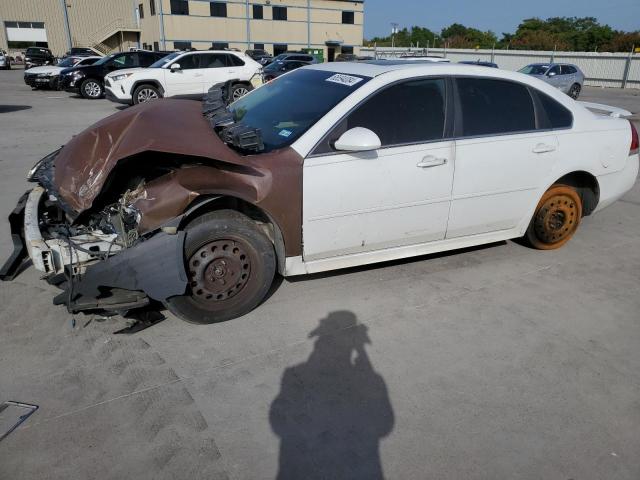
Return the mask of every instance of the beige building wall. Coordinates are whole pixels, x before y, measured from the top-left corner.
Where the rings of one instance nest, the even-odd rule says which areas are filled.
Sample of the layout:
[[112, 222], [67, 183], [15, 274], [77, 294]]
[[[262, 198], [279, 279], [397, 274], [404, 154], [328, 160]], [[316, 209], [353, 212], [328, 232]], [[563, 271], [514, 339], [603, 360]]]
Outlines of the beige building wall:
[[119, 29], [125, 29], [124, 40], [124, 45], [114, 39], [109, 39], [109, 43], [117, 48], [125, 48], [130, 45], [137, 46], [137, 38], [131, 39], [137, 35], [137, 28], [135, 6], [138, 2], [133, 0], [0, 0], [0, 48], [8, 49], [5, 22], [9, 21], [36, 22], [44, 22], [49, 47], [55, 55], [61, 55], [68, 50], [69, 45], [64, 17], [64, 7], [67, 11], [73, 46], [91, 46], [111, 33]]
[[[210, 16], [210, 2], [199, 0], [188, 1], [189, 15], [171, 15], [171, 0], [156, 0], [162, 8], [162, 23], [158, 22], [159, 28], [153, 27], [147, 30], [148, 12], [142, 22], [142, 42], [150, 45], [157, 41], [161, 47], [170, 50], [175, 47], [175, 42], [190, 42], [192, 48], [205, 49], [211, 47], [212, 42], [228, 44], [230, 48], [244, 50], [261, 44], [273, 54], [274, 45], [284, 46], [290, 50], [297, 50], [308, 47], [322, 49], [327, 59], [330, 47], [337, 56], [344, 48], [358, 53], [363, 41], [364, 3], [360, 1], [324, 0], [291, 0], [262, 0], [227, 0], [227, 18], [214, 17]], [[273, 20], [273, 7], [287, 7], [287, 21]], [[342, 24], [342, 11], [354, 12], [354, 24]], [[263, 9], [263, 19], [253, 19], [253, 5], [261, 5]], [[247, 23], [247, 6], [250, 20]]]

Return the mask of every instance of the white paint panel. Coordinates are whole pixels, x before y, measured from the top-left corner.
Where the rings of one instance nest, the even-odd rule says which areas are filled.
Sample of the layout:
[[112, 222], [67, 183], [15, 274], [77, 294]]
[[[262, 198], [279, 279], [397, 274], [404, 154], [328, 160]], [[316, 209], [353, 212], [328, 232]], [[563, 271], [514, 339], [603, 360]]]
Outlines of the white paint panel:
[[[305, 159], [303, 183], [303, 227], [305, 259], [321, 258], [388, 247], [440, 240], [444, 238], [449, 209], [453, 175], [453, 141], [389, 148], [373, 152], [333, 155]], [[446, 164], [421, 169], [418, 165], [427, 156], [446, 159]]]
[[6, 28], [8, 41], [12, 41], [37, 42], [47, 42], [47, 38], [46, 29], [26, 28]]

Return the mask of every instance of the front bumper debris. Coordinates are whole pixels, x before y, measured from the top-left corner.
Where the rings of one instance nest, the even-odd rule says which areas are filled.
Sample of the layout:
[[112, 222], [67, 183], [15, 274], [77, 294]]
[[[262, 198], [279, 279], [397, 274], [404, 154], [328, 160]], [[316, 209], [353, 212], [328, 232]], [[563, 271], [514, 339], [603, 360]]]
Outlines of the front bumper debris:
[[8, 218], [10, 226], [11, 235], [14, 249], [12, 253], [0, 270], [0, 281], [6, 281], [13, 280], [17, 274], [23, 261], [28, 257], [27, 249], [24, 241], [23, 230], [24, 216], [25, 206], [28, 198], [29, 192], [25, 192], [21, 197], [17, 205], [11, 213]]

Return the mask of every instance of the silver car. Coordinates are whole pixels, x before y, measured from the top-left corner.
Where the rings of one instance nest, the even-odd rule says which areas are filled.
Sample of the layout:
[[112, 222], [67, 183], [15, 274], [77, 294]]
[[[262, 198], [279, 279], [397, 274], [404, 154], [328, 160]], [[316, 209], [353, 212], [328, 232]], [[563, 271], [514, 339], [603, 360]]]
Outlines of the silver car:
[[538, 63], [528, 65], [519, 70], [519, 72], [536, 77], [557, 88], [565, 93], [574, 99], [577, 99], [581, 91], [585, 78], [584, 74], [576, 65], [570, 64], [548, 63]]
[[5, 51], [1, 50], [0, 51], [0, 68], [8, 70], [11, 69], [11, 60], [9, 55]]

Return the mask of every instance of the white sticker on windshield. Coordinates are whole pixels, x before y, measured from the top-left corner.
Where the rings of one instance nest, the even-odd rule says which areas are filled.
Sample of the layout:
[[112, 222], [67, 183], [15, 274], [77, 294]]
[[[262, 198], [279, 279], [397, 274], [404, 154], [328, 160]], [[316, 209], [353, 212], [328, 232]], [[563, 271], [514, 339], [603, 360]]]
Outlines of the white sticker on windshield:
[[344, 85], [352, 87], [363, 80], [362, 78], [344, 74], [335, 74], [325, 80], [327, 81]]
[[293, 132], [289, 130], [284, 129], [279, 132], [279, 135], [284, 137], [287, 138], [293, 133]]

